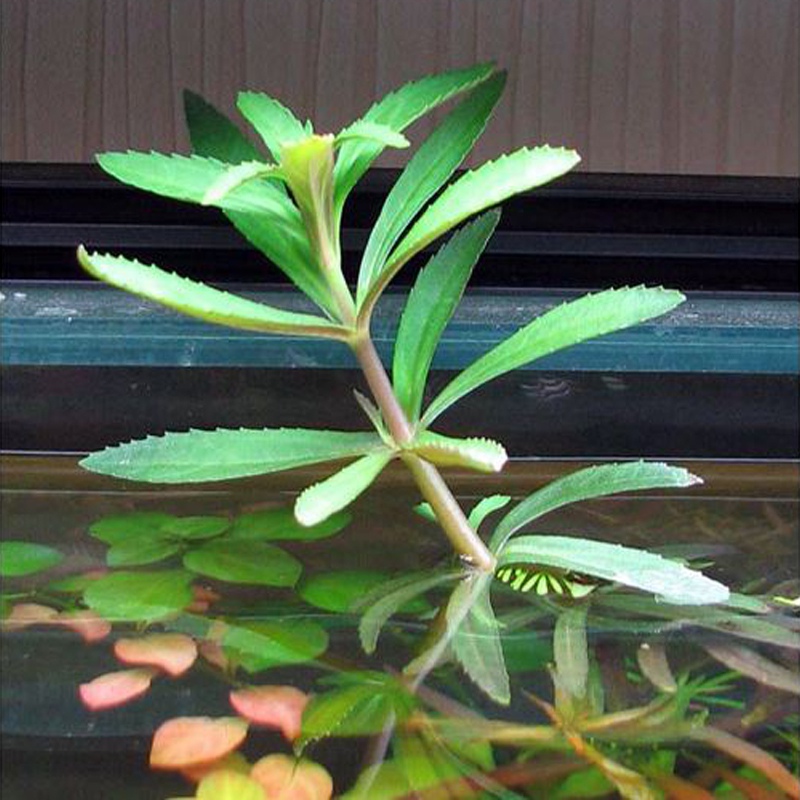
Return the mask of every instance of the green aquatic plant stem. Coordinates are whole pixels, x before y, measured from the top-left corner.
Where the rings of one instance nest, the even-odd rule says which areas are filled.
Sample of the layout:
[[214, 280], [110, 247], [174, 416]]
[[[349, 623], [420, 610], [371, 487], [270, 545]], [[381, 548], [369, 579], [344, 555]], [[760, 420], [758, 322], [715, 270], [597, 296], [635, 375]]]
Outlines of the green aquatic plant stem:
[[[436, 467], [412, 452], [404, 451], [401, 456], [426, 501], [431, 505], [442, 528], [456, 551], [477, 569], [492, 572], [496, 565], [496, 559], [472, 528], [458, 503]], [[393, 439], [401, 447], [412, 442], [414, 431], [396, 397], [388, 376], [368, 332], [363, 332], [350, 342], [373, 396]]]

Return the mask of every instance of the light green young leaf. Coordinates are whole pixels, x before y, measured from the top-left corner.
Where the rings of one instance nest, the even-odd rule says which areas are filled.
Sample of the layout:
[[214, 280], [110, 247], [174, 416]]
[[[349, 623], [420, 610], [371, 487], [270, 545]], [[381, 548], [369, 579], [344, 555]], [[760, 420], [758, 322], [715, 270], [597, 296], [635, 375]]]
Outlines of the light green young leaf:
[[159, 536], [164, 525], [177, 519], [174, 515], [161, 512], [133, 512], [124, 514], [112, 515], [102, 518], [91, 524], [89, 531], [90, 535], [110, 545], [116, 544], [141, 537], [150, 538]]
[[636, 287], [606, 290], [560, 305], [537, 318], [474, 362], [449, 383], [431, 403], [421, 419], [426, 427], [447, 408], [464, 396], [490, 380], [542, 357], [583, 341], [631, 326], [665, 313], [681, 303], [685, 298], [680, 292], [658, 288]]
[[[483, 64], [467, 68], [431, 75], [405, 85], [384, 97], [372, 106], [360, 120], [384, 125], [399, 133], [424, 114], [453, 97], [487, 79], [494, 71], [493, 64]], [[335, 214], [338, 219], [348, 194], [384, 147], [381, 143], [363, 139], [346, 141], [342, 144], [337, 161], [335, 175]]]
[[[297, 220], [290, 223], [291, 235], [287, 235], [284, 223], [279, 219], [265, 218], [264, 214], [224, 211], [229, 220], [246, 239], [272, 261], [306, 294], [321, 308], [331, 315], [335, 310], [322, 274], [315, 268], [307, 239], [301, 230], [298, 235]], [[259, 152], [223, 114], [197, 96], [190, 93], [185, 98], [186, 118], [193, 150], [197, 155], [232, 164], [264, 160]], [[280, 182], [272, 182], [271, 187], [284, 196], [283, 203], [293, 206]]]
[[237, 98], [237, 107], [244, 117], [250, 122], [261, 137], [275, 160], [280, 161], [280, 153], [282, 145], [305, 138], [308, 134], [304, 125], [296, 118], [292, 112], [278, 101], [262, 93], [252, 92], [240, 92]]
[[384, 202], [380, 215], [373, 228], [363, 256], [358, 279], [358, 298], [360, 306], [380, 273], [393, 246], [421, 208], [443, 185], [469, 152], [484, 128], [502, 92], [505, 82], [505, 73], [497, 73], [474, 89], [443, 121], [423, 143], [406, 166]]
[[473, 437], [461, 439], [442, 435], [429, 431], [422, 431], [414, 439], [409, 449], [428, 461], [438, 466], [449, 466], [466, 468], [484, 472], [499, 472], [507, 461], [507, 454], [502, 445], [490, 439]]
[[384, 146], [399, 149], [404, 149], [410, 146], [408, 139], [400, 133], [388, 126], [362, 119], [353, 123], [338, 133], [335, 138], [335, 143], [337, 147], [346, 141], [355, 139], [368, 140]]
[[511, 497], [506, 495], [492, 495], [479, 501], [470, 511], [468, 517], [468, 521], [473, 530], [477, 531], [487, 516], [495, 511], [505, 507], [511, 501]]
[[470, 216], [500, 203], [510, 197], [551, 181], [573, 168], [581, 160], [575, 151], [544, 146], [532, 149], [523, 148], [467, 172], [442, 192], [417, 220], [389, 257], [386, 265], [372, 283], [370, 295], [377, 296], [406, 262], [432, 242]]
[[684, 566], [652, 553], [615, 544], [567, 536], [536, 535], [515, 537], [499, 552], [498, 567], [513, 564], [530, 564], [555, 567], [576, 572], [614, 582], [655, 594], [659, 600], [677, 605], [723, 603], [728, 599], [729, 591], [724, 585]]
[[262, 160], [261, 154], [232, 121], [199, 95], [188, 90], [183, 91], [184, 112], [193, 150], [199, 155], [212, 157], [231, 164]]
[[88, 470], [127, 479], [159, 483], [176, 483], [214, 481], [270, 473], [323, 462], [355, 457], [385, 449], [377, 434], [370, 433], [282, 428], [278, 429], [219, 429], [211, 431], [197, 430], [154, 436], [107, 448], [92, 454], [79, 463]]
[[227, 195], [249, 181], [259, 178], [269, 178], [282, 179], [283, 177], [279, 167], [273, 164], [268, 164], [258, 161], [250, 161], [229, 167], [206, 191], [201, 201], [203, 205], [220, 205]]
[[302, 567], [299, 561], [282, 549], [266, 542], [224, 539], [211, 541], [189, 551], [184, 555], [183, 562], [186, 569], [219, 580], [235, 583], [285, 587], [294, 586], [301, 572]]
[[347, 506], [367, 489], [394, 456], [393, 451], [387, 450], [366, 455], [344, 468], [327, 479], [311, 486], [301, 493], [295, 504], [295, 517], [301, 525], [308, 526], [316, 525]]
[[400, 322], [394, 348], [392, 379], [398, 400], [412, 422], [418, 421], [427, 377], [440, 338], [462, 296], [473, 268], [499, 221], [500, 213], [488, 212], [460, 230], [441, 248], [420, 273], [406, 303]]
[[83, 268], [92, 275], [118, 288], [161, 304], [180, 312], [207, 322], [247, 330], [339, 339], [346, 339], [347, 329], [326, 319], [308, 314], [287, 311], [249, 300], [165, 271], [153, 265], [148, 265], [120, 256], [87, 252], [81, 245], [78, 250], [78, 259]]
[[500, 521], [490, 541], [490, 549], [495, 553], [499, 552], [511, 536], [523, 527], [542, 516], [562, 506], [581, 501], [630, 491], [663, 488], [684, 487], [702, 483], [701, 479], [684, 469], [662, 463], [637, 461], [628, 463], [612, 463], [583, 469], [554, 481], [522, 501]]
[[[492, 575], [476, 575], [464, 581], [456, 587], [449, 601], [446, 614], [448, 625], [453, 627], [451, 645], [453, 655], [476, 685], [498, 704], [508, 705], [510, 701], [509, 677], [504, 658], [498, 624], [491, 605], [489, 588], [491, 583]], [[463, 604], [468, 604], [468, 611], [462, 608]]]
[[152, 622], [180, 612], [192, 601], [190, 586], [193, 576], [182, 570], [164, 570], [160, 571], [116, 571], [93, 581], [84, 593], [84, 603], [100, 616], [112, 622], [123, 621]]
[[63, 559], [63, 555], [53, 548], [35, 543], [9, 540], [0, 542], [0, 577], [18, 577], [32, 574], [43, 571], [57, 564]]
[[366, 595], [356, 607], [365, 609], [359, 625], [359, 633], [362, 646], [367, 654], [374, 652], [379, 634], [385, 623], [401, 608], [412, 599], [435, 587], [456, 580], [462, 573], [455, 571], [444, 572], [440, 570], [408, 574], [387, 582]]

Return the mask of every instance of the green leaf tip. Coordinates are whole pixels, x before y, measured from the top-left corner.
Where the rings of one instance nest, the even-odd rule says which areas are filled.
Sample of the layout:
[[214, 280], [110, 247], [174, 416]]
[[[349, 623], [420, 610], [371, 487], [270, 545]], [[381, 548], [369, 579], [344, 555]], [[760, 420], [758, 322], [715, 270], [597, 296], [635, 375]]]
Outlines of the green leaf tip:
[[462, 467], [488, 473], [501, 471], [507, 460], [508, 456], [502, 445], [490, 439], [481, 437], [455, 438], [445, 436], [428, 431], [423, 431], [415, 437], [414, 441], [408, 448], [435, 465], [442, 466]]

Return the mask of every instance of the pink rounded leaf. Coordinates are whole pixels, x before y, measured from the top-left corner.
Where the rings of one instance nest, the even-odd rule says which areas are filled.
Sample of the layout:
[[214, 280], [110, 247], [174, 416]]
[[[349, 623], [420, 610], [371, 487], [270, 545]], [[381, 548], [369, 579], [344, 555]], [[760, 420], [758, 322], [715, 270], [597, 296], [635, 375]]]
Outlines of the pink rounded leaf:
[[3, 629], [7, 631], [16, 631], [21, 630], [29, 626], [39, 624], [46, 624], [52, 622], [59, 614], [58, 610], [36, 603], [20, 603], [14, 605], [10, 613], [2, 622]]
[[282, 754], [273, 754], [260, 759], [251, 769], [251, 777], [260, 783], [265, 792], [265, 800], [330, 800], [333, 792], [333, 782], [331, 776], [323, 766], [303, 759], [299, 761]]
[[216, 642], [207, 640], [200, 643], [199, 648], [199, 653], [211, 664], [224, 671], [228, 669], [230, 665], [230, 661], [226, 655], [223, 647]]
[[148, 669], [134, 669], [104, 674], [87, 683], [81, 684], [79, 688], [79, 695], [84, 705], [92, 711], [98, 711], [122, 705], [144, 694], [149, 689], [154, 672]]
[[150, 760], [151, 767], [161, 769], [183, 769], [220, 759], [237, 748], [245, 738], [248, 727], [246, 721], [237, 717], [212, 718], [206, 717], [179, 717], [167, 721], [156, 730], [151, 747]]
[[127, 664], [154, 666], [174, 677], [181, 675], [191, 667], [197, 656], [197, 647], [193, 639], [183, 634], [153, 634], [136, 638], [119, 639], [114, 646], [114, 653], [119, 660]]
[[288, 741], [293, 741], [300, 735], [302, 714], [309, 700], [309, 696], [294, 687], [288, 686], [256, 686], [230, 692], [230, 703], [238, 713], [253, 724], [279, 729]]
[[108, 636], [112, 629], [111, 623], [89, 610], [84, 610], [75, 612], [62, 612], [53, 622], [72, 630], [83, 638], [86, 643], [98, 642]]

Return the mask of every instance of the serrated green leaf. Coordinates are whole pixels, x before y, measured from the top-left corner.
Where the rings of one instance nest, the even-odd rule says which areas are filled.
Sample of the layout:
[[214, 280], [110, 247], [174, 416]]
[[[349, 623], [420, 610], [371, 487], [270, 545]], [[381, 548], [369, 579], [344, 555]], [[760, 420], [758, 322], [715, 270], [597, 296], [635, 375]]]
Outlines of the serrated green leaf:
[[236, 623], [228, 622], [221, 643], [227, 652], [234, 657], [235, 661], [252, 674], [270, 668], [303, 663], [312, 661], [325, 652], [328, 646], [328, 636], [324, 629], [312, 620], [297, 618], [282, 618], [273, 620], [260, 620]]
[[367, 654], [374, 652], [381, 629], [388, 620], [412, 599], [435, 587], [456, 580], [462, 573], [455, 571], [425, 571], [402, 576], [387, 582], [366, 595], [356, 606], [356, 610], [365, 609], [359, 624], [359, 635], [362, 646]]
[[292, 112], [277, 100], [261, 92], [240, 92], [237, 98], [237, 107], [242, 114], [253, 126], [265, 143], [276, 162], [280, 160], [281, 146], [305, 138], [309, 135], [304, 125], [295, 116]]
[[449, 383], [431, 403], [422, 418], [423, 425], [427, 426], [447, 408], [464, 396], [490, 380], [542, 357], [583, 341], [631, 326], [665, 313], [681, 303], [685, 298], [680, 292], [658, 288], [635, 287], [609, 290], [594, 294], [560, 305], [537, 318], [474, 362]]
[[213, 540], [191, 550], [184, 555], [183, 562], [186, 569], [219, 580], [235, 583], [283, 587], [292, 587], [298, 579], [302, 569], [300, 562], [282, 549], [264, 542], [252, 541], [235, 541], [226, 540]]
[[[483, 64], [428, 76], [406, 84], [375, 103], [360, 120], [384, 125], [399, 133], [424, 114], [460, 93], [469, 89], [488, 78], [494, 71], [493, 64]], [[384, 147], [381, 143], [368, 140], [351, 140], [343, 143], [338, 155], [335, 173], [335, 213], [338, 220], [346, 197]]]
[[368, 433], [284, 428], [255, 430], [250, 429], [205, 431], [199, 430], [155, 436], [107, 448], [92, 454], [79, 463], [90, 471], [122, 478], [158, 483], [204, 482], [270, 473], [323, 462], [356, 457], [383, 449], [384, 445], [376, 434]]
[[129, 514], [111, 515], [94, 522], [89, 529], [91, 535], [107, 544], [112, 545], [134, 538], [158, 535], [162, 526], [176, 519], [174, 515], [161, 512], [134, 512]]
[[410, 146], [408, 139], [400, 133], [388, 126], [362, 119], [353, 123], [342, 130], [335, 136], [335, 144], [339, 146], [346, 141], [355, 139], [368, 140], [383, 146], [399, 149], [404, 149]]
[[179, 544], [164, 537], [158, 536], [148, 536], [129, 539], [112, 545], [106, 553], [106, 563], [111, 567], [122, 567], [141, 566], [161, 561], [177, 553], [181, 549]]
[[368, 488], [394, 456], [393, 451], [388, 450], [364, 456], [326, 479], [305, 489], [296, 500], [294, 511], [296, 519], [304, 526], [314, 526], [346, 507]]
[[124, 257], [88, 252], [81, 246], [78, 250], [78, 259], [84, 269], [92, 275], [120, 289], [159, 303], [182, 313], [210, 323], [246, 330], [318, 337], [345, 339], [348, 335], [347, 329], [321, 317], [279, 309], [228, 293], [203, 284]]
[[201, 540], [213, 538], [222, 534], [232, 525], [227, 517], [202, 515], [204, 516], [191, 516], [177, 517], [164, 523], [161, 527], [160, 532], [169, 536], [184, 540]]
[[199, 95], [188, 90], [183, 91], [184, 112], [193, 150], [199, 155], [212, 157], [231, 164], [261, 160], [261, 155], [258, 150], [246, 137], [233, 122]]
[[84, 591], [84, 602], [101, 617], [112, 622], [119, 621], [153, 622], [180, 612], [193, 601], [190, 586], [193, 576], [182, 570], [167, 570], [163, 571], [119, 571], [97, 579]]
[[662, 601], [678, 605], [722, 603], [728, 599], [729, 591], [724, 585], [682, 565], [645, 551], [599, 541], [567, 536], [536, 535], [516, 537], [510, 540], [498, 555], [498, 566], [513, 564], [530, 564], [555, 567], [580, 573], [653, 593]]
[[498, 204], [512, 196], [542, 185], [562, 175], [574, 167], [580, 159], [575, 151], [545, 146], [532, 149], [524, 148], [500, 157], [464, 174], [440, 194], [418, 219], [390, 255], [378, 279], [373, 282], [371, 294], [379, 294], [406, 262], [432, 242], [470, 216]]
[[500, 551], [510, 537], [519, 530], [545, 514], [565, 505], [595, 498], [626, 492], [661, 488], [684, 487], [702, 483], [702, 480], [685, 469], [668, 465], [664, 463], [639, 461], [627, 463], [614, 463], [586, 468], [554, 481], [525, 499], [512, 509], [499, 523], [490, 541], [490, 549], [496, 553]]
[[0, 575], [4, 577], [18, 577], [32, 574], [43, 571], [57, 564], [63, 559], [63, 555], [53, 548], [39, 544], [21, 541], [2, 541], [0, 545]]
[[455, 658], [475, 684], [493, 700], [502, 705], [508, 705], [510, 701], [509, 677], [503, 654], [498, 624], [491, 605], [489, 588], [492, 580], [492, 575], [475, 575], [460, 583], [454, 591], [448, 604], [446, 615], [448, 627], [452, 629], [450, 647]]
[[483, 472], [499, 472], [507, 461], [507, 452], [498, 442], [485, 438], [466, 438], [462, 439], [444, 436], [430, 431], [422, 431], [414, 439], [409, 448], [428, 461], [439, 466], [451, 466], [472, 469]]
[[494, 512], [504, 507], [511, 501], [511, 497], [506, 495], [491, 495], [478, 502], [470, 511], [468, 517], [468, 521], [473, 530], [477, 531], [487, 516]]
[[250, 161], [231, 166], [207, 189], [201, 201], [203, 205], [220, 205], [227, 195], [249, 181], [259, 178], [283, 179], [283, 175], [279, 167], [273, 164], [266, 164], [260, 161]]
[[346, 512], [341, 512], [331, 516], [321, 523], [308, 527], [302, 525], [296, 520], [292, 506], [266, 509], [241, 515], [234, 521], [225, 538], [230, 539], [271, 541], [270, 540], [314, 541], [335, 535], [350, 523], [352, 517]]
[[398, 400], [412, 422], [418, 420], [428, 374], [437, 345], [462, 296], [473, 268], [499, 221], [500, 213], [488, 212], [460, 230], [441, 248], [420, 273], [408, 298], [399, 325], [393, 354], [392, 381]]
[[363, 256], [358, 279], [358, 303], [360, 307], [378, 278], [392, 249], [405, 229], [424, 205], [444, 184], [470, 151], [483, 130], [503, 90], [505, 83], [505, 73], [497, 73], [476, 87], [436, 128], [411, 158], [387, 197], [371, 233]]

